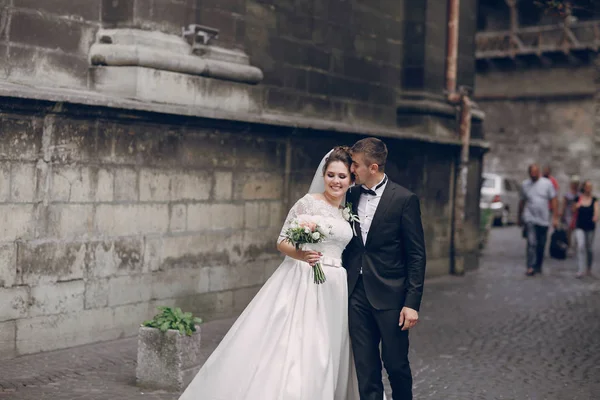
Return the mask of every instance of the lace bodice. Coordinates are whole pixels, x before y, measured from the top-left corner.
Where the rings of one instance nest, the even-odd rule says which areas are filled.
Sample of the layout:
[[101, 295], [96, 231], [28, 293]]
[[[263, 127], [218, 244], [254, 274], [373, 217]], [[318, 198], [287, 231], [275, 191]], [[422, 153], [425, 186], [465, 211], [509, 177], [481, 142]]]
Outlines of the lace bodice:
[[308, 194], [296, 202], [289, 212], [281, 232], [278, 242], [281, 242], [284, 238], [285, 231], [289, 228], [291, 223], [296, 219], [303, 221], [315, 222], [321, 226], [329, 228], [331, 233], [321, 243], [309, 245], [312, 250], [319, 251], [326, 257], [341, 258], [342, 253], [345, 248], [352, 238], [353, 233], [350, 224], [342, 216], [341, 210], [329, 204], [322, 200], [315, 198], [312, 194]]

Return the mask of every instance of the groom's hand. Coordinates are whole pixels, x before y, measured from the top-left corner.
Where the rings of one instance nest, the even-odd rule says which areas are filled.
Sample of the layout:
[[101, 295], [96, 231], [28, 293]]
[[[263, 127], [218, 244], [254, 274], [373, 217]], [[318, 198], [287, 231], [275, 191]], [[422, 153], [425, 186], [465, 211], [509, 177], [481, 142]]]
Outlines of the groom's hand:
[[400, 313], [399, 326], [401, 326], [403, 331], [409, 329], [413, 327], [417, 324], [418, 320], [418, 312], [415, 310], [407, 307], [403, 307]]

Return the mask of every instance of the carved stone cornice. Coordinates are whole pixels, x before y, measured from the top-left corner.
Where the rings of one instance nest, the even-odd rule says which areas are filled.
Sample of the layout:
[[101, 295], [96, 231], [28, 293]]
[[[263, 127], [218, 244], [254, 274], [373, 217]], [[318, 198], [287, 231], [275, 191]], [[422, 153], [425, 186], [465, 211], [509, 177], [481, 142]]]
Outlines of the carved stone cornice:
[[259, 83], [263, 78], [263, 72], [258, 68], [250, 65], [248, 56], [240, 50], [231, 50], [212, 45], [196, 46], [193, 52], [191, 47], [183, 38], [161, 32], [132, 29], [102, 29], [97, 34], [96, 42], [91, 48], [89, 54], [89, 61], [92, 66], [123, 67], [140, 67], [186, 74], [250, 84]]

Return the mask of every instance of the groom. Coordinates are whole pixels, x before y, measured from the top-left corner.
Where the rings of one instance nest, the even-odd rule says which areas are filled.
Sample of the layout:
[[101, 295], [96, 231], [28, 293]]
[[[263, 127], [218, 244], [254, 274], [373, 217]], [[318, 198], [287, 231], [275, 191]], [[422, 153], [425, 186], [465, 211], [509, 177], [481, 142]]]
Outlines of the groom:
[[[408, 357], [409, 342], [408, 330], [416, 325], [422, 296], [426, 262], [424, 238], [421, 220], [419, 201], [416, 195], [388, 179], [385, 173], [385, 166], [388, 153], [386, 145], [377, 138], [367, 138], [357, 142], [351, 149], [353, 163], [352, 168], [356, 185], [349, 190], [347, 198], [361, 222], [356, 225], [356, 235], [348, 245], [343, 255], [343, 265], [347, 270], [349, 298], [349, 326], [361, 400], [383, 400], [383, 392], [381, 359], [388, 373], [394, 400], [412, 400], [412, 377]], [[382, 349], [380, 356], [379, 347], [381, 341]]]

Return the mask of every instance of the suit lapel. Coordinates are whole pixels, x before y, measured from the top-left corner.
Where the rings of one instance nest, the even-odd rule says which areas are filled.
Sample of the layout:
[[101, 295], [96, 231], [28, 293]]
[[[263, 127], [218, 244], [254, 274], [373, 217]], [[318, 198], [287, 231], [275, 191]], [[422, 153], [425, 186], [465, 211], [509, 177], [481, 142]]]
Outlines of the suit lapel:
[[[351, 193], [350, 200], [352, 204], [352, 210], [353, 214], [358, 215], [358, 204], [360, 200], [360, 196], [361, 192], [359, 187], [357, 186], [356, 188], [349, 193]], [[363, 242], [361, 228], [359, 221], [355, 223], [355, 229], [357, 237], [358, 235], [358, 240], [360, 244], [364, 247], [365, 244]]]
[[388, 178], [388, 182], [378, 205], [369, 230], [366, 241], [365, 246], [369, 244], [373, 235], [376, 230], [378, 226], [382, 221], [387, 209], [392, 202], [395, 194], [395, 186]]

